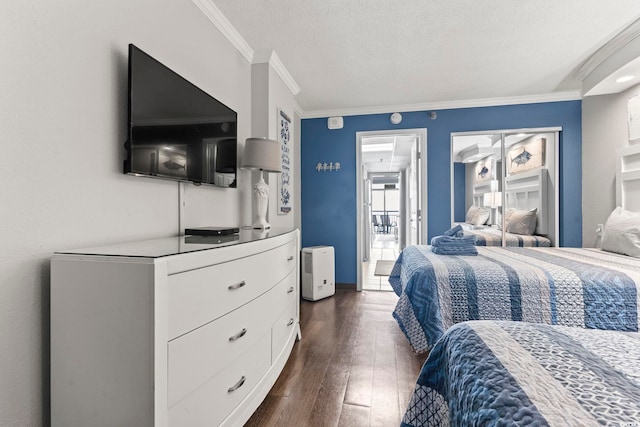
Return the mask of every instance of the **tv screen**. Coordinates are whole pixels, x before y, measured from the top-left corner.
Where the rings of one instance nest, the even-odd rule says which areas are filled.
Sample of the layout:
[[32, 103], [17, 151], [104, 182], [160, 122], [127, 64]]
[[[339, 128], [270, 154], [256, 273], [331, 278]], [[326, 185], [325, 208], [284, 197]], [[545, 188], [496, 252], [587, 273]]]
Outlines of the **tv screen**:
[[124, 163], [124, 173], [129, 174], [228, 187], [236, 187], [237, 151], [237, 113], [232, 110], [135, 46], [129, 44], [129, 129], [126, 159]]

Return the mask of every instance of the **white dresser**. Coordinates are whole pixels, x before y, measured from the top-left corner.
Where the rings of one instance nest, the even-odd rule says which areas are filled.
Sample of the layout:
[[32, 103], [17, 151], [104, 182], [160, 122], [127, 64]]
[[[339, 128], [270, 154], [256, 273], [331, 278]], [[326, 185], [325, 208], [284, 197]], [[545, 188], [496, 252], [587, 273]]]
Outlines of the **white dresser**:
[[239, 235], [219, 238], [178, 237], [54, 253], [51, 266], [51, 418], [53, 427], [126, 426], [240, 426], [247, 420], [263, 400], [282, 370], [299, 333], [299, 232], [273, 229], [265, 232], [242, 229]]

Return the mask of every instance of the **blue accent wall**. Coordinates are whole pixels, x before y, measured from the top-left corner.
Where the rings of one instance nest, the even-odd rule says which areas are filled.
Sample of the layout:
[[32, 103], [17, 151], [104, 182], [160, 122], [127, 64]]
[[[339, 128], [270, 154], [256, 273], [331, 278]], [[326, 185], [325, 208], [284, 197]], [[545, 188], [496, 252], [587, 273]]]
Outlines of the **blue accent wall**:
[[[428, 218], [428, 238], [440, 234], [450, 226], [451, 211], [450, 186], [450, 133], [461, 132], [523, 128], [562, 127], [560, 139], [560, 246], [580, 247], [582, 243], [581, 183], [582, 179], [582, 146], [581, 101], [558, 102], [441, 110], [437, 112], [437, 119], [431, 121], [428, 111], [402, 112], [403, 120], [399, 125], [391, 125], [389, 118], [390, 114], [376, 114], [344, 117], [344, 128], [330, 131], [327, 127], [327, 118], [303, 119], [301, 127], [301, 194], [302, 246], [334, 245], [336, 262], [336, 283], [355, 283], [357, 279], [356, 234], [356, 132], [401, 129], [427, 128]], [[317, 172], [315, 167], [318, 162], [340, 162], [341, 170], [332, 172]]]
[[466, 188], [465, 182], [466, 180], [466, 165], [463, 163], [454, 163], [454, 222], [465, 222], [466, 212], [465, 208]]

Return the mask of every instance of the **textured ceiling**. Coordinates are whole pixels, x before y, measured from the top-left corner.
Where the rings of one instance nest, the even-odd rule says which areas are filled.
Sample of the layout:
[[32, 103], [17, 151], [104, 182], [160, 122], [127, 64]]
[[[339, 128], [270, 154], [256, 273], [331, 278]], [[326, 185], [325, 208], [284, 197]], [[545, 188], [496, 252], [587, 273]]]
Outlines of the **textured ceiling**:
[[640, 2], [636, 0], [530, 0], [526, 1], [498, 0], [473, 1], [469, 0], [277, 0], [249, 1], [212, 0], [219, 9], [256, 53], [274, 50], [301, 89], [296, 99], [306, 114], [377, 107], [543, 95], [581, 89], [581, 82], [573, 76], [574, 71], [594, 52], [640, 16]]

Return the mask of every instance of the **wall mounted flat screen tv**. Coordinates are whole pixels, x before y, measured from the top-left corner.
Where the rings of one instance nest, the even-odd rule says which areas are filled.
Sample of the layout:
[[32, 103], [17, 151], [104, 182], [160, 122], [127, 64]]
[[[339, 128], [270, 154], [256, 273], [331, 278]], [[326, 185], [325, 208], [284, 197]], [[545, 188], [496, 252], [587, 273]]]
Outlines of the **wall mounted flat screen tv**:
[[124, 163], [124, 172], [128, 174], [227, 187], [236, 187], [237, 153], [237, 113], [223, 104], [135, 46], [130, 43], [129, 48], [128, 140], [126, 145], [127, 157]]

